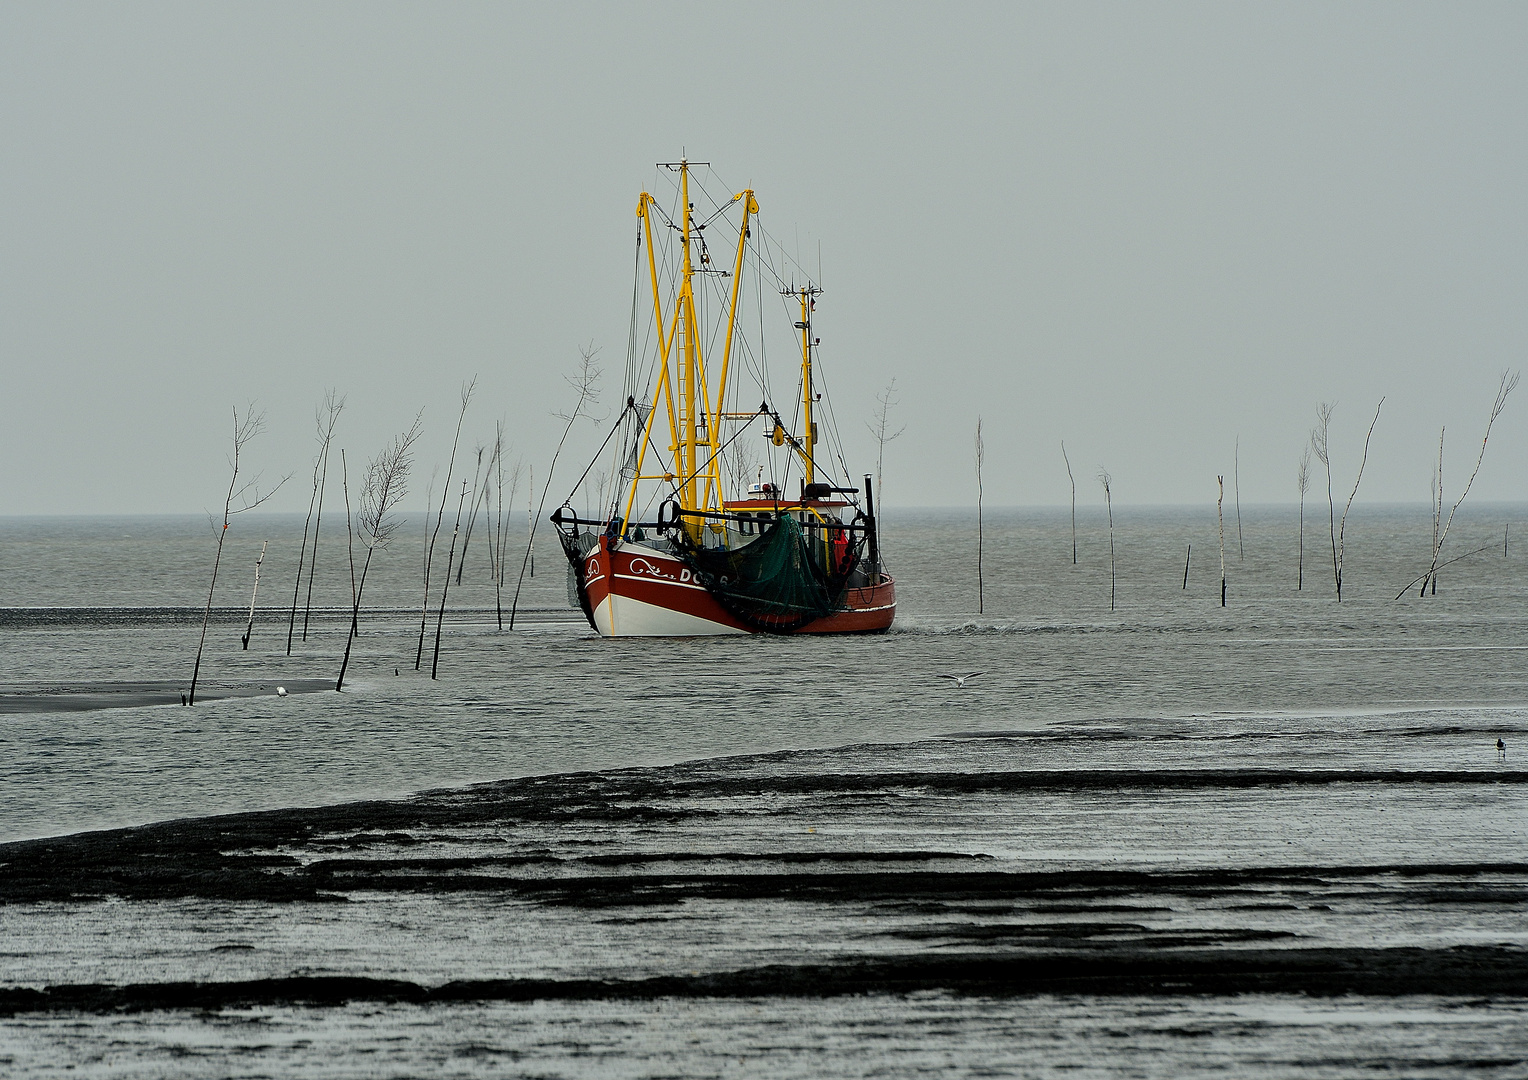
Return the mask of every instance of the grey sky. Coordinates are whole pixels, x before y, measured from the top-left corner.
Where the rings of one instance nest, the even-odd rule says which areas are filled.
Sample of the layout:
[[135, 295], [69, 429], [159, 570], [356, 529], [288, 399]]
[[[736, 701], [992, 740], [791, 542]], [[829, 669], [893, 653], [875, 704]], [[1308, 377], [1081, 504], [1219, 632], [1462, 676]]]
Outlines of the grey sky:
[[[868, 470], [874, 450], [862, 427], [877, 389], [896, 376], [907, 433], [888, 450], [888, 499], [913, 505], [972, 504], [971, 431], [983, 413], [989, 504], [1062, 503], [1068, 495], [1057, 442], [1064, 437], [1088, 500], [1099, 464], [1110, 469], [1118, 502], [1209, 502], [1240, 434], [1242, 501], [1293, 501], [1298, 453], [1319, 399], [1339, 401], [1333, 440], [1340, 480], [1351, 477], [1369, 414], [1387, 394], [1363, 494], [1369, 500], [1425, 500], [1440, 424], [1450, 431], [1446, 478], [1454, 486], [1469, 472], [1499, 370], [1523, 366], [1528, 340], [1528, 5], [797, 5], [5, 4], [0, 21], [0, 514], [198, 511], [220, 498], [230, 406], [256, 399], [270, 423], [251, 457], [270, 472], [300, 474], [274, 508], [305, 509], [312, 407], [330, 385], [350, 396], [339, 442], [363, 459], [426, 407], [421, 480], [447, 452], [458, 384], [476, 372], [482, 389], [464, 437], [485, 440], [501, 415], [528, 461], [545, 462], [579, 343], [599, 344], [618, 388], [630, 310], [634, 205], [657, 163], [687, 150], [735, 187], [753, 185], [770, 229], [822, 257], [826, 288], [818, 323], [837, 417]], [[1472, 499], [1528, 499], [1528, 388], [1508, 405]]]

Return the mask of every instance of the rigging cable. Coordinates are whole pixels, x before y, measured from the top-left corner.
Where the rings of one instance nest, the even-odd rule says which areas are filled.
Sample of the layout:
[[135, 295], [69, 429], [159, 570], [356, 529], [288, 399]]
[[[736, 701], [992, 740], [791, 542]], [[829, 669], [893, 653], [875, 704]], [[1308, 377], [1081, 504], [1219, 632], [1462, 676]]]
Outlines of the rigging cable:
[[620, 428], [628, 411], [634, 409], [634, 402], [629, 397], [626, 405], [597, 451], [593, 456], [589, 464], [573, 486], [563, 504], [570, 505], [570, 501], [603, 453], [610, 440]]
[[737, 429], [730, 438], [717, 449], [707, 461], [688, 477], [681, 479], [679, 485], [686, 483], [702, 474], [719, 455], [744, 431], [751, 425], [754, 419], [761, 415], [767, 415], [763, 410]]

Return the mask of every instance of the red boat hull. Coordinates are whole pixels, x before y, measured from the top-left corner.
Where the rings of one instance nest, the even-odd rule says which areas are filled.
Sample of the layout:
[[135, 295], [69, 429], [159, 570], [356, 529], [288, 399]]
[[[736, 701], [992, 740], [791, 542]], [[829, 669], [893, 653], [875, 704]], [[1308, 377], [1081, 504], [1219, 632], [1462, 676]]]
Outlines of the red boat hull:
[[[584, 557], [582, 569], [584, 595], [592, 624], [602, 636], [690, 636], [762, 632], [728, 613], [704, 586], [694, 579], [693, 571], [682, 560], [639, 543], [617, 542], [613, 551], [609, 537], [601, 537], [597, 548]], [[895, 617], [895, 591], [893, 579], [884, 576], [878, 585], [847, 589], [843, 608], [785, 633], [880, 633], [890, 627]]]

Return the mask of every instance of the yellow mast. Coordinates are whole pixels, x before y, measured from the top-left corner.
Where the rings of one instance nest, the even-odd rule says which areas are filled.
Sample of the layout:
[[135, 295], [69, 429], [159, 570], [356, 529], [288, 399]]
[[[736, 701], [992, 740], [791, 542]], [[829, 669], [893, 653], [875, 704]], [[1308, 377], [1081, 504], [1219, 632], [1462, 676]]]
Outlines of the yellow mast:
[[691, 283], [693, 272], [690, 247], [691, 217], [688, 190], [688, 164], [683, 159], [680, 164], [681, 182], [681, 202], [682, 274], [679, 298], [679, 325], [683, 343], [680, 362], [680, 429], [675, 440], [676, 470], [680, 478], [680, 502], [683, 509], [695, 510], [693, 468], [696, 432], [694, 419], [695, 385], [695, 340]]
[[804, 432], [802, 441], [805, 447], [803, 456], [805, 484], [809, 485], [814, 482], [815, 469], [814, 465], [816, 434], [816, 427], [813, 421], [813, 395], [811, 373], [811, 309], [814, 297], [820, 290], [810, 284], [797, 290], [801, 307], [801, 319], [795, 325], [801, 330], [802, 350], [802, 371]]
[[657, 416], [657, 397], [662, 396], [666, 404], [671, 432], [677, 431], [673, 389], [669, 379], [668, 363], [671, 345], [677, 333], [678, 310], [676, 306], [674, 331], [666, 335], [654, 250], [650, 209], [656, 202], [649, 193], [643, 192], [639, 197], [637, 215], [642, 221], [647, 250], [654, 311], [654, 317], [659, 343], [660, 379], [646, 423], [640, 431], [636, 466], [622, 519], [623, 522], [630, 522], [640, 481], [645, 478], [656, 479], [662, 477], [644, 477], [642, 470], [654, 422]]
[[726, 394], [734, 329], [738, 305], [746, 239], [749, 235], [749, 221], [751, 215], [758, 212], [753, 190], [746, 189], [733, 197], [733, 203], [743, 199], [743, 212], [740, 226], [721, 368], [715, 400], [708, 427], [711, 467], [709, 471], [707, 492], [708, 502], [714, 486], [716, 505], [721, 505], [720, 422]]
[[[643, 192], [639, 199], [637, 214], [643, 221], [648, 257], [655, 321], [659, 342], [659, 357], [662, 374], [661, 385], [668, 411], [671, 430], [677, 430], [672, 388], [667, 380], [668, 362], [674, 334], [666, 335], [652, 237], [651, 217], [648, 209], [655, 201], [649, 193]], [[676, 308], [675, 318], [677, 322], [678, 313]]]
[[[652, 233], [651, 211], [657, 202], [647, 191], [641, 194], [637, 208], [648, 250], [648, 265], [658, 339], [660, 374], [656, 394], [665, 397], [670, 430], [671, 471], [648, 475], [642, 471], [657, 404], [656, 400], [639, 438], [636, 473], [626, 503], [625, 521], [630, 523], [639, 481], [661, 479], [675, 484], [676, 499], [684, 510], [720, 509], [722, 504], [720, 452], [720, 422], [726, 415], [723, 410], [738, 304], [745, 243], [749, 236], [749, 218], [759, 210], [751, 188], [731, 197], [733, 202], [744, 200], [719, 381], [714, 402], [707, 383], [693, 285], [694, 269], [691, 246], [704, 227], [693, 224], [693, 209], [689, 194], [689, 161], [685, 158], [673, 165], [680, 173], [682, 223], [669, 225], [681, 232], [681, 276], [671, 324], [666, 332]], [[674, 352], [677, 371], [671, 376], [668, 363]]]

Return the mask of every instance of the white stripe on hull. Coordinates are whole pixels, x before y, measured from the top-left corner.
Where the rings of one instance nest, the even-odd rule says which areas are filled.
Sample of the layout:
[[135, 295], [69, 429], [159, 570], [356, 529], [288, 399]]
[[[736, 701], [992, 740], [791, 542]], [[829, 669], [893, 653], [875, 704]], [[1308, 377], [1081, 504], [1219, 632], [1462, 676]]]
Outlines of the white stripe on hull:
[[596, 630], [604, 637], [645, 636], [694, 636], [748, 633], [747, 631], [719, 623], [697, 616], [611, 593], [593, 612]]

